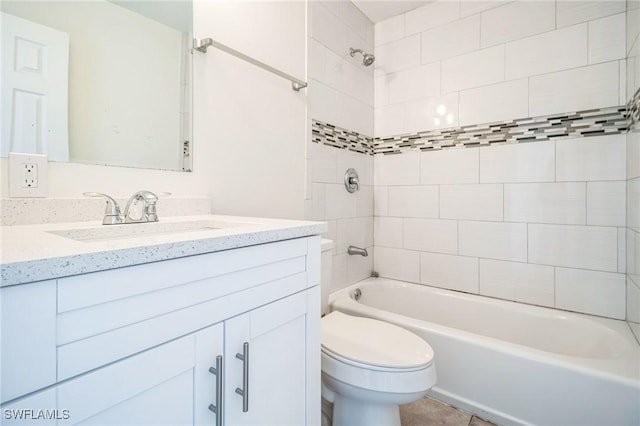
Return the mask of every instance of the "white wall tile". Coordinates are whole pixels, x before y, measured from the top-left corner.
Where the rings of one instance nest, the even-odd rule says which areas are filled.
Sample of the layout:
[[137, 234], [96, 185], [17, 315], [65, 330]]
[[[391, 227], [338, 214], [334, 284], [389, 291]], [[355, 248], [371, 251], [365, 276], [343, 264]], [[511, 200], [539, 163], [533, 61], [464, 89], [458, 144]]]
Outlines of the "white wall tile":
[[478, 284], [478, 258], [432, 253], [423, 253], [420, 253], [420, 283], [432, 286], [470, 293], [478, 293], [479, 289]]
[[636, 285], [631, 280], [627, 280], [627, 310], [626, 308], [627, 316], [627, 320], [633, 322], [640, 323], [640, 288]]
[[459, 56], [448, 59], [442, 61], [442, 84], [441, 89], [442, 93], [448, 93], [465, 89], [487, 85], [504, 81], [504, 55], [505, 51], [504, 46], [496, 46], [496, 47], [485, 49]]
[[421, 59], [422, 63], [429, 63], [471, 52], [480, 49], [480, 14], [452, 22], [443, 26], [426, 31], [421, 34]]
[[545, 306], [554, 306], [554, 267], [521, 263], [480, 259], [480, 294], [488, 296]]
[[625, 180], [626, 150], [624, 135], [612, 135], [587, 138], [582, 138], [560, 141], [556, 142], [556, 181], [590, 181]]
[[402, 14], [379, 22], [375, 24], [375, 45], [377, 46], [398, 40], [404, 37], [404, 15]]
[[389, 105], [375, 108], [375, 137], [382, 137], [396, 135], [404, 133], [404, 106], [401, 104], [397, 105]]
[[453, 220], [421, 219], [404, 219], [404, 247], [408, 249], [450, 254], [457, 254], [457, 222]]
[[471, 1], [462, 0], [460, 5], [461, 9], [461, 17], [463, 17], [475, 14], [491, 9], [498, 7], [504, 4], [508, 3], [508, 1], [498, 1], [490, 0], [486, 1], [480, 0], [469, 0]]
[[360, 186], [360, 190], [356, 194], [356, 215], [359, 217], [373, 217], [374, 213], [373, 196], [373, 186], [366, 185], [368, 186]]
[[617, 240], [617, 229], [612, 227], [579, 226], [569, 225], [540, 225], [528, 224], [528, 236], [529, 262], [539, 264], [561, 266], [613, 272], [617, 272], [617, 253], [618, 249]]
[[388, 212], [389, 216], [404, 217], [431, 218], [439, 218], [439, 187], [436, 185], [428, 185], [426, 186], [391, 186], [388, 190]]
[[550, 182], [555, 180], [555, 141], [518, 144], [491, 147], [487, 149], [480, 149], [480, 183], [509, 183], [532, 182]]
[[374, 186], [374, 216], [388, 216], [388, 186]]
[[349, 285], [370, 277], [373, 271], [374, 259], [374, 248], [372, 247], [367, 248], [369, 254], [367, 257], [359, 256], [347, 256], [347, 279]]
[[337, 119], [336, 108], [337, 110], [337, 92], [333, 89], [313, 79], [310, 79], [307, 88], [308, 98], [307, 115], [314, 119], [329, 123], [336, 123]]
[[587, 182], [587, 225], [618, 226], [625, 227], [625, 211], [626, 181], [612, 181], [610, 182]]
[[383, 45], [375, 47], [375, 54], [376, 60], [374, 64], [375, 68], [375, 74], [378, 75], [400, 71], [400, 70], [412, 68], [420, 65], [420, 35], [416, 35], [405, 38]]
[[622, 58], [619, 62], [619, 105], [627, 105], [626, 88], [627, 80], [626, 76], [627, 68], [627, 60]]
[[397, 248], [403, 248], [403, 218], [378, 217], [374, 217], [374, 242], [375, 246], [379, 246]]
[[446, 184], [479, 183], [479, 149], [469, 148], [463, 149], [452, 149], [420, 153], [421, 184]]
[[389, 104], [388, 79], [391, 78], [395, 74], [391, 73], [389, 77], [385, 74], [378, 75], [374, 79], [374, 105], [376, 108], [384, 106]]
[[337, 173], [337, 155], [339, 151], [338, 149], [318, 143], [313, 142], [309, 144], [312, 163], [311, 173], [313, 182], [338, 183], [336, 179]]
[[317, 80], [321, 82], [325, 81], [325, 70], [326, 52], [328, 49], [314, 39], [309, 37], [308, 42], [307, 74], [307, 78]]
[[556, 307], [563, 309], [576, 311], [619, 319], [625, 319], [625, 300], [626, 294], [625, 278], [623, 274], [619, 274], [562, 268], [556, 268]]
[[640, 177], [632, 180], [627, 180], [626, 197], [626, 226], [640, 231]]
[[444, 24], [458, 19], [460, 15], [460, 7], [458, 1], [435, 1], [424, 6], [405, 13], [405, 30], [407, 35], [418, 33]]
[[568, 224], [584, 225], [586, 216], [586, 186], [584, 182], [573, 182], [569, 183], [538, 183], [506, 184], [504, 190], [504, 220], [510, 222], [522, 222]]
[[640, 233], [632, 229], [627, 228], [626, 233], [626, 272], [628, 277], [633, 280], [636, 284], [640, 285]]
[[482, 31], [481, 36], [482, 47], [490, 46], [514, 40], [555, 29], [555, 1], [516, 1], [484, 12], [480, 15], [482, 19], [481, 26]]
[[325, 219], [325, 188], [324, 184], [318, 183], [312, 183], [312, 189], [311, 210], [309, 213], [309, 220], [319, 220], [321, 221]]
[[534, 116], [615, 106], [619, 104], [619, 75], [618, 62], [616, 61], [532, 77], [530, 78], [529, 91], [529, 114]]
[[467, 125], [509, 120], [511, 119], [529, 117], [528, 110], [529, 99], [528, 86], [528, 79], [522, 79], [466, 90], [460, 92], [460, 105], [459, 109], [460, 125]]
[[524, 262], [527, 258], [527, 224], [489, 222], [459, 221], [459, 254], [469, 256], [474, 256], [493, 259], [517, 261]]
[[587, 0], [583, 1], [557, 1], [557, 27], [559, 28], [579, 23], [597, 19], [602, 17], [624, 12], [625, 8], [624, 1], [598, 1]]
[[626, 228], [618, 228], [618, 273], [626, 273]]
[[588, 61], [587, 48], [588, 32], [587, 23], [552, 31], [515, 41], [506, 44], [505, 60], [506, 64], [506, 79], [508, 80], [559, 71], [586, 65]]
[[330, 220], [335, 219], [355, 217], [356, 215], [356, 196], [347, 192], [343, 184], [327, 184], [325, 187], [325, 199], [326, 203], [325, 208], [325, 219]]
[[373, 120], [373, 109], [372, 104], [369, 105], [342, 93], [337, 92], [336, 97], [336, 112], [335, 125], [369, 136], [373, 134], [374, 127]]
[[339, 290], [348, 286], [348, 270], [347, 266], [348, 256], [347, 254], [342, 254], [333, 256], [332, 261], [332, 276], [331, 280], [330, 293]]
[[418, 153], [406, 153], [408, 154], [386, 155], [378, 155], [374, 156], [374, 177], [375, 185], [415, 185], [420, 183], [420, 157]]
[[458, 93], [452, 93], [450, 94], [436, 97], [432, 97], [406, 103], [405, 106], [405, 112], [404, 133], [410, 133], [428, 130], [455, 127], [459, 125], [458, 116]]
[[321, 4], [317, 2], [309, 2], [310, 26], [310, 36], [329, 49], [339, 54], [344, 50], [347, 38], [347, 27], [333, 14]]
[[589, 29], [588, 34], [589, 41], [588, 56], [589, 64], [592, 64], [625, 58], [626, 52], [625, 14], [622, 13], [615, 15], [588, 22]]
[[346, 219], [337, 219], [337, 238], [335, 242], [334, 254], [339, 254], [346, 253], [348, 246], [352, 245], [363, 248], [368, 247], [373, 245], [373, 238], [371, 230], [373, 229], [373, 218], [346, 218]]
[[503, 221], [503, 185], [499, 184], [475, 184], [473, 185], [440, 185], [440, 217], [450, 219], [482, 220], [493, 221]]
[[335, 242], [337, 239], [337, 221], [333, 220], [329, 220], [331, 221], [326, 221], [328, 225], [328, 230], [324, 233], [322, 234], [322, 238], [330, 239], [331, 240]]
[[385, 80], [387, 86], [389, 101], [392, 104], [414, 100], [423, 98], [436, 96], [440, 94], [440, 63], [435, 63], [417, 67], [391, 74], [387, 74]]
[[337, 3], [337, 15], [346, 25], [349, 30], [365, 41], [367, 41], [373, 44], [373, 24], [366, 15], [351, 2], [349, 1], [341, 1]]
[[627, 179], [634, 179], [640, 177], [640, 131], [636, 130], [627, 133], [626, 138], [627, 150], [626, 169], [626, 173]]
[[640, 8], [635, 8], [629, 10], [626, 14], [626, 42], [627, 52], [629, 53], [633, 51], [634, 47], [637, 48], [638, 35], [640, 34]]
[[400, 249], [381, 247], [375, 246], [374, 270], [382, 277], [417, 283], [420, 282], [420, 265], [419, 252], [415, 251]]
[[[348, 168], [353, 168], [358, 172], [360, 184], [362, 186], [369, 186], [374, 184], [373, 169], [373, 156], [363, 154], [342, 149], [330, 148], [337, 151], [337, 174], [335, 182], [338, 183], [343, 183], [345, 174]], [[355, 194], [360, 195], [360, 191]]]

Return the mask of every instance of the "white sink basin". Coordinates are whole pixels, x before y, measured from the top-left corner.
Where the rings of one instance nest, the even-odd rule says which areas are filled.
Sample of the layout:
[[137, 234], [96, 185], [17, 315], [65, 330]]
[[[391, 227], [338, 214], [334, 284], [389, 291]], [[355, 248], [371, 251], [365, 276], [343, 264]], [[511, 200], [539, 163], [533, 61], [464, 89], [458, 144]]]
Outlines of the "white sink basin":
[[239, 223], [218, 221], [198, 220], [199, 221], [179, 222], [162, 222], [131, 224], [105, 225], [93, 228], [84, 228], [54, 231], [48, 231], [49, 233], [82, 242], [89, 242], [113, 240], [147, 237], [165, 235], [207, 231], [251, 225], [250, 223]]

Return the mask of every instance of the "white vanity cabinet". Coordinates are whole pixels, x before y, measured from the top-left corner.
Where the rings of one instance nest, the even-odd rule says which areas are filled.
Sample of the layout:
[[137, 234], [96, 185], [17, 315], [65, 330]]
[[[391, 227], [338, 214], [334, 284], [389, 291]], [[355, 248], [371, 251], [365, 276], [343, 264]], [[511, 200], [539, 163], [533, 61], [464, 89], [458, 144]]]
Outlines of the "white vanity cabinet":
[[[38, 424], [125, 424], [216, 425], [218, 419], [210, 406], [222, 411], [220, 425], [315, 425], [320, 423], [319, 289], [320, 237], [314, 236], [117, 269], [0, 289], [3, 306], [36, 289], [41, 293], [41, 314], [31, 309], [32, 318], [28, 322], [20, 309], [2, 310], [2, 417], [1, 424], [29, 424], [15, 418], [23, 410], [34, 410], [29, 415], [37, 415], [39, 409], [52, 411], [57, 420], [38, 420]], [[31, 333], [37, 333], [39, 343], [30, 343]], [[213, 374], [218, 356], [220, 369]]]

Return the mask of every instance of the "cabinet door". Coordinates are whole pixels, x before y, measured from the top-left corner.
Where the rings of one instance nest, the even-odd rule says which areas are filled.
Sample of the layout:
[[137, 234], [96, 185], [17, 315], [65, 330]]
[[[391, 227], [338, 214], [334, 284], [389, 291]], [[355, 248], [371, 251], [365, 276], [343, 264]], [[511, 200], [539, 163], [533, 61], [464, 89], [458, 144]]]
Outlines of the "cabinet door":
[[75, 424], [92, 425], [185, 425], [193, 423], [194, 372], [194, 336], [190, 335], [157, 347], [56, 386], [58, 410], [68, 410], [69, 419], [59, 421], [59, 425]]
[[[225, 322], [225, 393], [226, 397], [225, 425], [262, 425], [297, 426], [306, 424], [306, 406], [307, 362], [306, 358], [307, 296], [305, 291], [254, 310]], [[245, 394], [240, 395], [236, 390]]]
[[[221, 386], [224, 379], [224, 367], [220, 364], [223, 360], [224, 340], [224, 325], [220, 323], [195, 333], [195, 363], [194, 378], [195, 382], [194, 409], [194, 421], [195, 425], [222, 426], [223, 421], [218, 421], [224, 415], [224, 390]], [[216, 416], [219, 409], [221, 416]]]

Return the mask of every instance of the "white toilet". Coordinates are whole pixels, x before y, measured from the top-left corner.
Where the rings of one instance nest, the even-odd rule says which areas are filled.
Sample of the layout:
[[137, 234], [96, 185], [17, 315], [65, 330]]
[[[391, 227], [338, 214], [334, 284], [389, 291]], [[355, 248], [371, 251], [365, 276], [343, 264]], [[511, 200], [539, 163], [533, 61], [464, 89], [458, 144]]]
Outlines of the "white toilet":
[[[333, 404], [332, 420], [334, 426], [356, 425], [369, 426], [400, 426], [399, 405], [412, 402], [424, 396], [436, 382], [436, 374], [433, 350], [425, 341], [413, 333], [394, 325], [377, 320], [352, 316], [336, 311], [328, 313], [328, 297], [330, 290], [333, 241], [322, 240], [322, 273], [321, 288], [323, 317], [321, 321], [321, 334], [322, 398]], [[329, 420], [323, 415], [323, 425]]]

